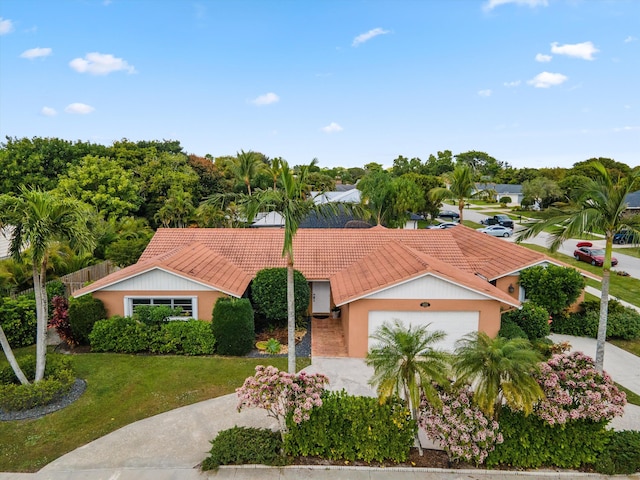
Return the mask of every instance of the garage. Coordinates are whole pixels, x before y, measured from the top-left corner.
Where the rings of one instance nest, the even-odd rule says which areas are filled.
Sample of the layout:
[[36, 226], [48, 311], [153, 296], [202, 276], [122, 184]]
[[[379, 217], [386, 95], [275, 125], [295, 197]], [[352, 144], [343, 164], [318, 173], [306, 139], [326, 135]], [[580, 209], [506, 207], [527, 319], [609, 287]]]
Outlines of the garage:
[[400, 320], [404, 326], [423, 326], [429, 324], [429, 331], [443, 330], [447, 335], [441, 343], [433, 346], [449, 351], [454, 351], [456, 341], [468, 333], [477, 332], [479, 328], [479, 311], [436, 311], [432, 312], [418, 311], [369, 311], [368, 321], [369, 349], [376, 343], [370, 336], [385, 322], [393, 323], [396, 320]]

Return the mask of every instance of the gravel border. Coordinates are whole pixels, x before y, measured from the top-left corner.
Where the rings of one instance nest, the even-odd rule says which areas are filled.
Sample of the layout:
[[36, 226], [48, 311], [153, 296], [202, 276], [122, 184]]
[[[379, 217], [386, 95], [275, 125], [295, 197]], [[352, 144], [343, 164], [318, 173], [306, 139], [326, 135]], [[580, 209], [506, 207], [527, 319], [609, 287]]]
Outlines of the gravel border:
[[76, 401], [84, 392], [87, 386], [86, 381], [81, 379], [76, 379], [68, 394], [49, 404], [32, 408], [28, 410], [14, 411], [5, 411], [0, 409], [0, 421], [10, 421], [30, 419], [37, 419], [66, 407]]
[[[296, 353], [296, 357], [311, 357], [311, 319], [308, 319], [306, 323], [306, 328], [307, 332], [298, 345], [297, 343], [295, 349]], [[262, 358], [283, 357], [287, 357], [287, 354], [268, 355], [261, 352], [257, 349], [254, 349], [248, 353], [245, 357], [252, 358]]]

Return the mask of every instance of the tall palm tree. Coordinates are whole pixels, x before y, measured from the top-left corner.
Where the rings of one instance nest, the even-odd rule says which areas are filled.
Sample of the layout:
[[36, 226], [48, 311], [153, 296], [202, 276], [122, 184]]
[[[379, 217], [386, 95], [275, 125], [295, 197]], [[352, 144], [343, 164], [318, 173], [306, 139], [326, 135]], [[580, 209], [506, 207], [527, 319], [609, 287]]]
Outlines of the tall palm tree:
[[366, 364], [374, 368], [374, 374], [369, 383], [376, 387], [380, 400], [384, 401], [394, 394], [401, 396], [407, 401], [412, 417], [416, 420], [422, 392], [430, 402], [437, 405], [439, 401], [438, 393], [432, 382], [444, 385], [447, 381], [449, 354], [433, 346], [445, 338], [446, 333], [440, 330], [428, 331], [430, 325], [405, 327], [398, 319], [393, 324], [386, 322], [370, 337], [379, 343], [367, 353]]
[[273, 180], [273, 189], [276, 190], [277, 186], [277, 182], [280, 177], [281, 173], [283, 159], [278, 156], [270, 161], [270, 165], [265, 168], [266, 171]]
[[[282, 189], [261, 191], [252, 197], [247, 198], [245, 204], [248, 222], [251, 222], [257, 213], [267, 211], [275, 211], [280, 213], [285, 220], [284, 235], [284, 240], [282, 256], [286, 258], [287, 266], [288, 355], [288, 373], [296, 373], [295, 336], [295, 310], [294, 287], [294, 263], [293, 240], [301, 222], [311, 211], [316, 210], [321, 214], [326, 214], [327, 208], [321, 210], [314, 203], [312, 199], [306, 197], [304, 190], [306, 183], [303, 172], [300, 176], [296, 177], [286, 161], [282, 161], [280, 178], [282, 185]], [[331, 204], [325, 204], [326, 207], [330, 210]]]
[[543, 391], [531, 373], [537, 370], [540, 359], [539, 353], [532, 349], [528, 340], [520, 338], [510, 339], [499, 337], [493, 339], [483, 332], [475, 332], [467, 335], [457, 342], [454, 358], [452, 363], [457, 382], [463, 384], [471, 384], [474, 391], [474, 400], [482, 411], [490, 417], [497, 417], [503, 402], [515, 409], [530, 413], [534, 405], [543, 395]]
[[640, 216], [626, 214], [627, 202], [627, 195], [640, 188], [640, 169], [624, 177], [613, 177], [601, 162], [595, 161], [589, 164], [593, 169], [595, 177], [586, 179], [575, 188], [575, 202], [562, 209], [551, 210], [550, 218], [540, 221], [527, 224], [527, 228], [516, 237], [518, 242], [536, 235], [546, 229], [551, 228], [552, 241], [549, 247], [551, 251], [556, 251], [565, 240], [578, 237], [586, 232], [603, 232], [605, 237], [605, 257], [603, 265], [599, 322], [595, 363], [598, 371], [602, 374], [605, 350], [613, 238], [616, 233], [625, 228], [640, 234]]
[[229, 169], [233, 174], [237, 178], [246, 185], [249, 197], [252, 195], [251, 182], [260, 170], [264, 168], [264, 165], [259, 156], [256, 152], [250, 151], [246, 152], [242, 149], [241, 152], [237, 154], [235, 159], [231, 159], [227, 164]]
[[[90, 209], [86, 204], [70, 198], [61, 198], [49, 192], [21, 187], [19, 196], [0, 195], [0, 224], [13, 226], [10, 244], [10, 251], [13, 258], [18, 261], [22, 261], [26, 255], [32, 266], [32, 271], [36, 304], [37, 330], [35, 382], [40, 381], [44, 376], [46, 360], [46, 337], [48, 318], [48, 304], [46, 290], [46, 274], [49, 257], [48, 250], [51, 245], [59, 240], [68, 241], [72, 249], [84, 252], [92, 250], [95, 242], [87, 224], [91, 216]], [[3, 341], [3, 349], [7, 351]]]
[[459, 221], [463, 222], [463, 212], [466, 201], [474, 195], [475, 184], [473, 178], [473, 171], [469, 165], [464, 164], [456, 166], [454, 170], [443, 175], [449, 184], [449, 188], [439, 187], [435, 188], [430, 191], [430, 196], [433, 201], [441, 201], [445, 199], [450, 199], [458, 201], [459, 216]]

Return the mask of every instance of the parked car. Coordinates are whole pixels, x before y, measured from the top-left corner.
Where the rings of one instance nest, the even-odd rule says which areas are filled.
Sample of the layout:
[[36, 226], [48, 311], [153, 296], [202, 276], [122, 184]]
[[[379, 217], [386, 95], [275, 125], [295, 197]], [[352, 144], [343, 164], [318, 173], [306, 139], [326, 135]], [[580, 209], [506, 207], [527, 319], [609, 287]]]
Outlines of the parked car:
[[446, 229], [458, 226], [459, 224], [455, 222], [443, 222], [443, 223], [431, 225], [426, 228], [430, 229]]
[[[574, 252], [574, 258], [579, 261], [583, 261], [595, 266], [602, 266], [604, 261], [605, 251], [604, 249], [596, 247], [595, 248], [591, 242], [582, 242], [578, 243]], [[611, 257], [611, 265], [615, 266], [619, 263], [615, 257]]]
[[613, 244], [636, 244], [640, 243], [640, 239], [639, 235], [635, 232], [630, 230], [624, 229], [613, 235]]
[[452, 220], [459, 220], [460, 216], [457, 212], [449, 210], [443, 210], [439, 212], [438, 217], [441, 218], [449, 218]]
[[512, 230], [510, 228], [500, 225], [493, 225], [488, 227], [478, 230], [479, 232], [498, 237], [508, 237], [512, 234]]
[[498, 214], [480, 221], [481, 224], [486, 225], [499, 225], [513, 229], [514, 227], [514, 222], [506, 215], [502, 214]]

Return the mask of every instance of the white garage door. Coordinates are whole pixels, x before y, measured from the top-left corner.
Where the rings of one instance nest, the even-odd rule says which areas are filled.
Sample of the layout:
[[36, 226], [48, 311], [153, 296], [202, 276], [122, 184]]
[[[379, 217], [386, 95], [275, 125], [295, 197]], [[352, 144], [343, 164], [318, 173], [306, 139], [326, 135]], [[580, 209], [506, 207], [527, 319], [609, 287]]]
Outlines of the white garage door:
[[429, 331], [442, 330], [447, 334], [444, 340], [438, 344], [434, 344], [435, 347], [450, 351], [454, 350], [455, 342], [463, 336], [467, 334], [478, 330], [479, 322], [479, 312], [475, 311], [431, 312], [403, 311], [370, 311], [369, 316], [368, 329], [369, 335], [369, 350], [375, 342], [370, 338], [373, 333], [385, 322], [393, 323], [396, 319], [401, 321], [406, 326], [421, 326], [430, 324]]

